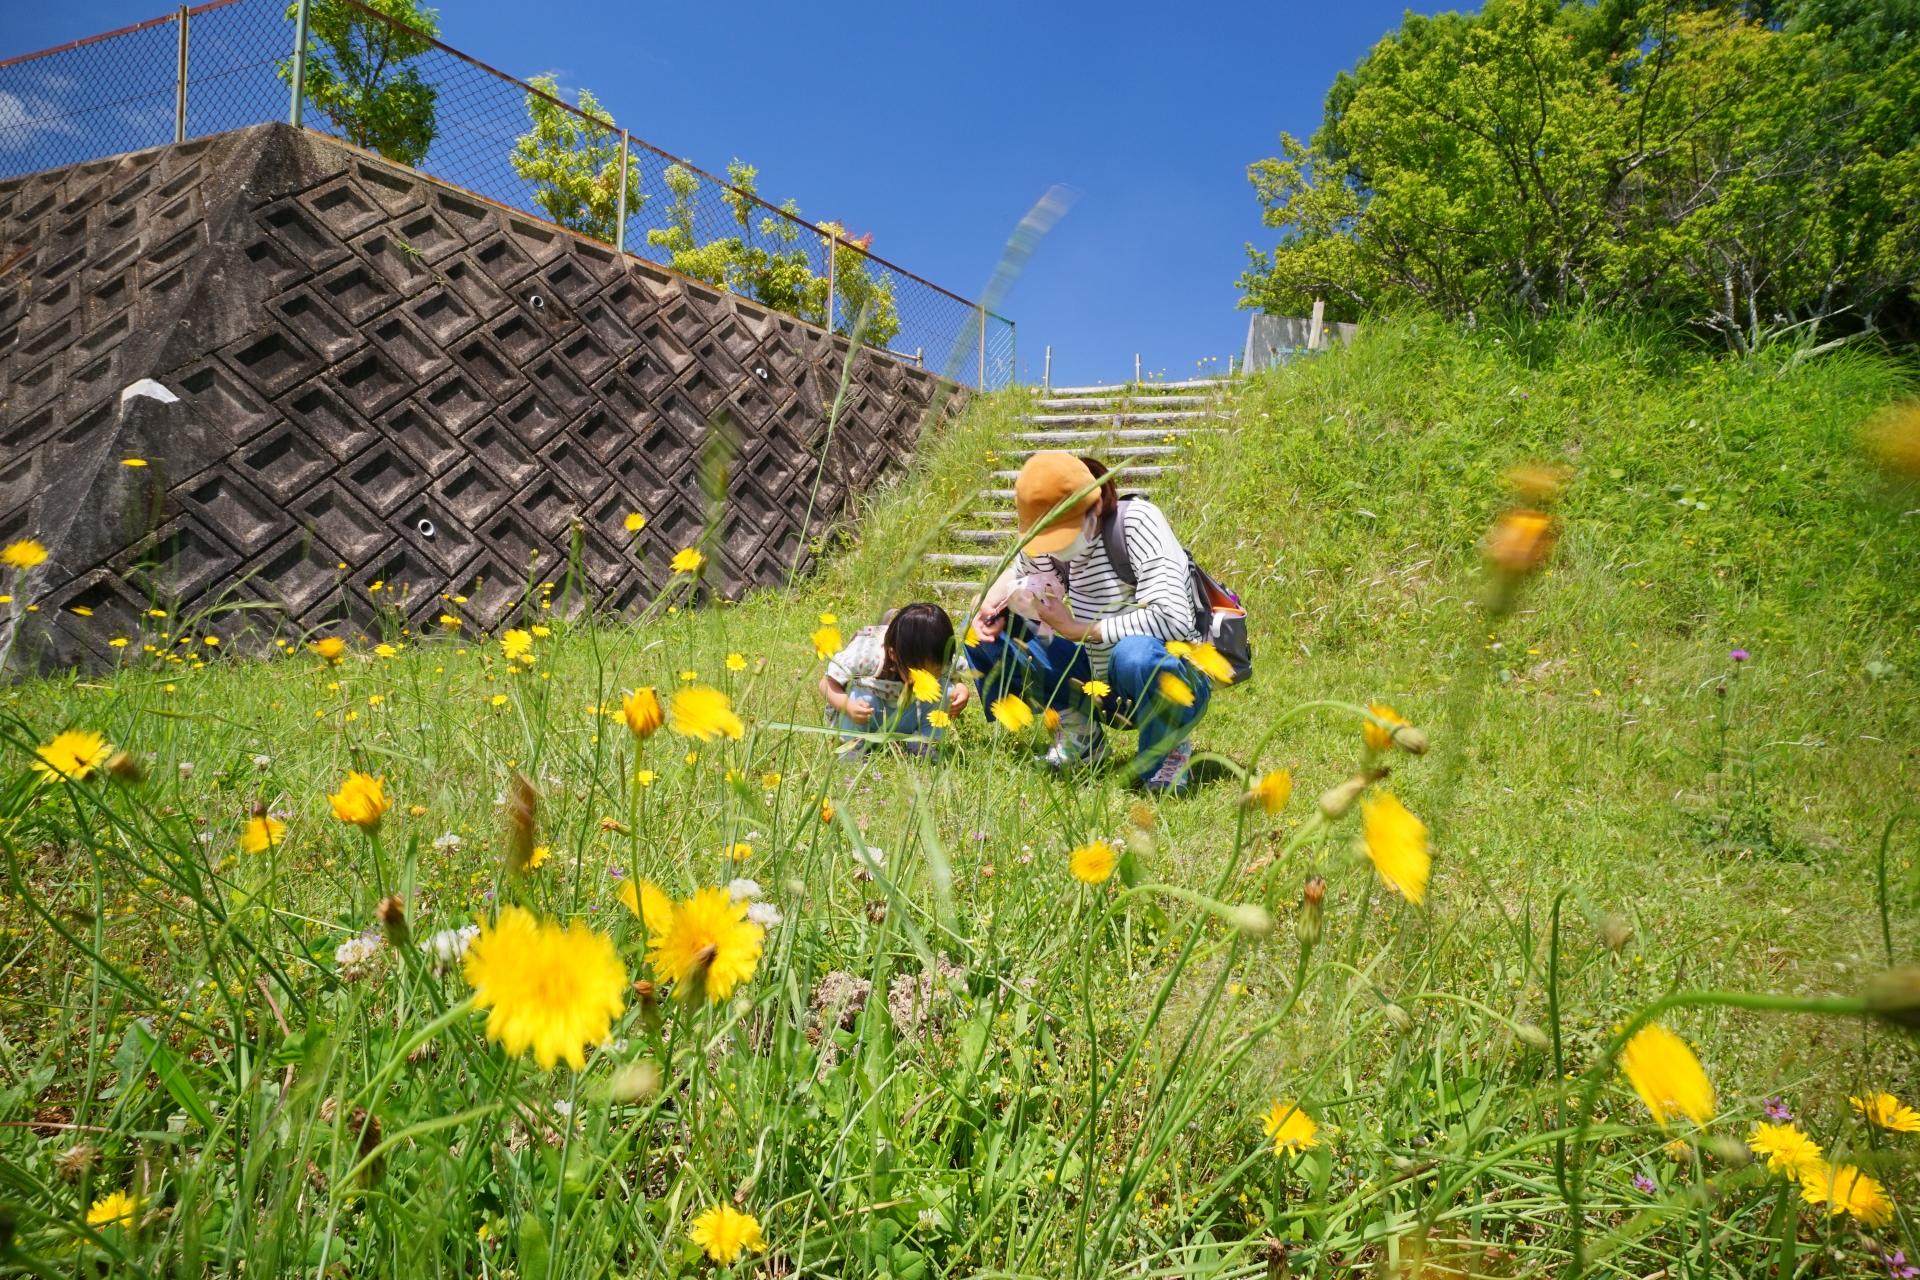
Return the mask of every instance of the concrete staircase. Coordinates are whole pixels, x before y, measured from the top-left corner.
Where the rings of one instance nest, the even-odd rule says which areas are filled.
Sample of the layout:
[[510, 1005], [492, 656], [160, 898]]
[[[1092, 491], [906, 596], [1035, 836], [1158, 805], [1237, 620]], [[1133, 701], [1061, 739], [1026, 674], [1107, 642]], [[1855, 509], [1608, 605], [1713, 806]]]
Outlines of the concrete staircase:
[[1159, 484], [1172, 481], [1186, 468], [1181, 459], [1186, 444], [1197, 436], [1223, 431], [1221, 405], [1227, 379], [1197, 379], [1179, 382], [1137, 383], [1111, 387], [1061, 387], [1042, 390], [1016, 432], [995, 455], [1009, 465], [993, 472], [995, 487], [983, 489], [966, 527], [948, 531], [942, 544], [927, 554], [925, 585], [954, 608], [961, 608], [986, 585], [986, 577], [1004, 554], [1015, 530], [1014, 485], [1019, 465], [1034, 452], [1056, 449], [1097, 457], [1112, 469], [1121, 491], [1151, 496]]

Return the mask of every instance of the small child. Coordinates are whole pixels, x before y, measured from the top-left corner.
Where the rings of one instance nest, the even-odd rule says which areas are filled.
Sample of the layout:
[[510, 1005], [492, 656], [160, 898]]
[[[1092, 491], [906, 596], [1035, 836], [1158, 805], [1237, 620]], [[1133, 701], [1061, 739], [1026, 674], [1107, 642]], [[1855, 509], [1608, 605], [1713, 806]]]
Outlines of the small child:
[[[957, 676], [964, 667], [964, 656], [955, 643], [953, 623], [943, 608], [933, 603], [912, 603], [891, 613], [882, 624], [861, 628], [847, 645], [830, 659], [818, 689], [835, 714], [835, 727], [850, 733], [881, 730], [908, 736], [910, 750], [920, 754], [930, 750], [943, 731], [928, 719], [934, 710], [957, 715], [970, 699], [970, 687]], [[863, 743], [851, 738], [848, 749], [857, 751]], [[932, 700], [916, 695], [915, 685], [920, 684], [919, 694], [934, 692]]]

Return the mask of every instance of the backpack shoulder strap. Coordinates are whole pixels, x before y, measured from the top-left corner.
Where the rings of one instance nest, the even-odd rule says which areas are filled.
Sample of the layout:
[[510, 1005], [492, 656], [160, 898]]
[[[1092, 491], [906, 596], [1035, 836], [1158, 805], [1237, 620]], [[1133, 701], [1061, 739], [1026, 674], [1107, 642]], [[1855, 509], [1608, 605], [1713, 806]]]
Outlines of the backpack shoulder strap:
[[1137, 578], [1124, 535], [1123, 508], [1133, 495], [1123, 495], [1103, 520], [1101, 527], [1102, 544], [1110, 564], [1119, 578], [1131, 588], [1137, 586]]

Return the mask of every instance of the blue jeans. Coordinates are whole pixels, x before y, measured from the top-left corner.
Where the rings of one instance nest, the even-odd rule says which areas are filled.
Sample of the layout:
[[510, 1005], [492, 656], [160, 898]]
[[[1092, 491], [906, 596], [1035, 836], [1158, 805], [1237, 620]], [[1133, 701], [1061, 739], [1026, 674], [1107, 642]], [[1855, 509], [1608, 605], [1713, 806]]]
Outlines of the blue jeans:
[[[1153, 637], [1131, 636], [1119, 640], [1110, 651], [1108, 678], [1111, 692], [1095, 709], [1079, 685], [1092, 677], [1086, 648], [1059, 636], [1042, 643], [1025, 620], [1010, 616], [1001, 638], [966, 648], [970, 666], [983, 674], [979, 688], [985, 707], [1011, 693], [1043, 706], [1094, 712], [1106, 722], [1138, 726], [1137, 768], [1143, 773], [1154, 768], [1173, 746], [1186, 739], [1203, 714], [1210, 698], [1210, 681], [1187, 661], [1169, 654], [1163, 641]], [[1181, 680], [1194, 693], [1192, 706], [1182, 707], [1160, 694], [1157, 679], [1164, 672]]]
[[[946, 710], [951, 683], [942, 681], [942, 699], [933, 703], [922, 702], [908, 694], [903, 702], [897, 705], [883, 699], [876, 691], [856, 685], [847, 691], [849, 704], [859, 703], [872, 709], [873, 715], [863, 726], [846, 713], [836, 713], [833, 722], [835, 728], [846, 733], [888, 732], [906, 736], [912, 740], [905, 744], [908, 750], [918, 752], [931, 750], [945, 732], [927, 720], [931, 711]], [[858, 744], [861, 749], [878, 744], [862, 741]]]

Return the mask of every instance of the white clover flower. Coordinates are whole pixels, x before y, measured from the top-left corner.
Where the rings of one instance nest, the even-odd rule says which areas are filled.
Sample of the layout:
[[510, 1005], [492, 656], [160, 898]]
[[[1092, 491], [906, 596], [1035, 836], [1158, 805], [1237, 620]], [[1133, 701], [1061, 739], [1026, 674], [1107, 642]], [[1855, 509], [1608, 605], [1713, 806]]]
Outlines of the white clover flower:
[[196, 767], [192, 761], [180, 761], [177, 767], [179, 776], [183, 780], [190, 779], [193, 775]]
[[769, 902], [755, 901], [748, 906], [746, 916], [748, 920], [770, 930], [781, 924], [784, 918], [778, 907]]
[[365, 977], [372, 964], [376, 961], [383, 944], [380, 935], [372, 933], [363, 933], [347, 940], [336, 948], [334, 957], [342, 977], [350, 981], [355, 981]]
[[420, 942], [419, 949], [432, 960], [436, 970], [440, 971], [462, 960], [469, 946], [480, 930], [477, 925], [470, 924], [457, 929], [443, 929], [432, 934]]
[[443, 852], [456, 850], [462, 846], [464, 842], [462, 837], [453, 832], [447, 832], [435, 838], [432, 843], [434, 848]]
[[259, 771], [265, 771], [271, 768], [272, 764], [272, 759], [268, 754], [256, 754], [252, 759], [253, 764]]
[[730, 897], [735, 902], [756, 899], [762, 896], [763, 891], [758, 882], [750, 878], [741, 877], [734, 879], [726, 886]]

